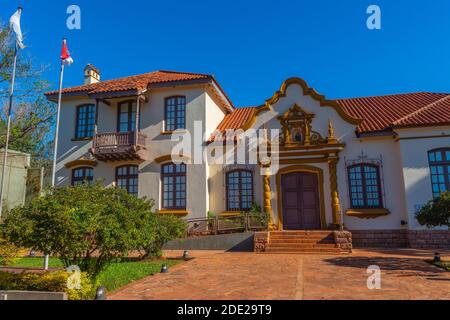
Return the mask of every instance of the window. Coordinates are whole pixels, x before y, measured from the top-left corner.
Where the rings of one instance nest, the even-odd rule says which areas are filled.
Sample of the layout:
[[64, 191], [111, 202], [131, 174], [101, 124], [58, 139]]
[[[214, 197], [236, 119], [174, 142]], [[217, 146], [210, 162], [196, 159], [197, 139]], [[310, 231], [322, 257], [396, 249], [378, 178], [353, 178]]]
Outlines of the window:
[[435, 150], [429, 152], [429, 160], [431, 172], [432, 185], [433, 197], [438, 198], [443, 192], [450, 191], [450, 147], [445, 149], [441, 149]]
[[128, 102], [123, 102], [118, 105], [118, 132], [124, 133], [129, 132], [133, 132], [137, 129], [135, 128], [136, 120], [136, 114], [137, 106], [135, 102], [131, 101], [126, 101]]
[[226, 179], [227, 195], [227, 211], [244, 211], [252, 209], [254, 199], [253, 194], [253, 175], [251, 171], [242, 170], [238, 170], [227, 173]]
[[117, 187], [127, 190], [128, 193], [137, 196], [138, 194], [138, 186], [139, 172], [138, 166], [124, 166], [116, 168], [116, 181]]
[[163, 190], [162, 195], [163, 209], [173, 209], [182, 210], [186, 209], [186, 165], [184, 164], [177, 165], [173, 164], [167, 164], [162, 167], [162, 186]]
[[186, 111], [186, 97], [171, 97], [166, 99], [165, 106], [165, 131], [168, 132], [174, 131], [178, 129], [185, 129], [186, 127], [185, 119]]
[[78, 168], [73, 170], [72, 173], [72, 186], [74, 186], [86, 183], [91, 184], [93, 181], [93, 168], [85, 167], [81, 167], [83, 168]]
[[95, 105], [82, 105], [77, 108], [77, 114], [75, 138], [77, 139], [92, 138], [94, 135], [95, 125], [96, 113], [96, 109]]
[[348, 168], [350, 193], [351, 207], [354, 209], [359, 209], [383, 208], [382, 191], [379, 166], [370, 164], [358, 164]]

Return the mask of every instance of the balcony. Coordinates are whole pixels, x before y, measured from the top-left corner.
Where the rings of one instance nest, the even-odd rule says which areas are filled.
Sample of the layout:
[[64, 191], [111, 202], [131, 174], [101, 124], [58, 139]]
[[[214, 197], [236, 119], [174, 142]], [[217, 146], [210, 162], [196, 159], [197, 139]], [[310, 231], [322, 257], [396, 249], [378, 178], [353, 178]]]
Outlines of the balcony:
[[96, 134], [93, 140], [93, 146], [90, 151], [97, 160], [106, 162], [125, 161], [131, 161], [135, 160], [140, 161], [147, 161], [146, 135], [139, 133], [137, 134], [133, 132], [121, 133], [116, 132], [114, 133], [106, 133]]

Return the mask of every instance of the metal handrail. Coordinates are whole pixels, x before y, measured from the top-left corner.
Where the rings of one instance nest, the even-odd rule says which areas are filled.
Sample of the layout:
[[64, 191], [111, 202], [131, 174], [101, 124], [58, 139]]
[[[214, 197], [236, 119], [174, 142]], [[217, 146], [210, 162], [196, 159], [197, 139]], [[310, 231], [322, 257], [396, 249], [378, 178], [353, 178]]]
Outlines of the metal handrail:
[[[269, 230], [267, 217], [262, 214], [243, 213], [224, 217], [217, 216], [213, 218], [200, 218], [185, 220], [188, 225], [187, 230], [187, 236], [211, 235], [248, 232], [253, 231], [264, 231]], [[254, 219], [261, 221], [258, 225], [254, 223]]]

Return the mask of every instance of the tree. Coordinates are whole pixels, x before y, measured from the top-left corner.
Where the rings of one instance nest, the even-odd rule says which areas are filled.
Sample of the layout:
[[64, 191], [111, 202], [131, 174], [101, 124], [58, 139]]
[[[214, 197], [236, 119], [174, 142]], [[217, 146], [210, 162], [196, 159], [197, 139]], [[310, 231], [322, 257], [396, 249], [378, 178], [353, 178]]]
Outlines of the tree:
[[[25, 57], [26, 51], [21, 51], [17, 63], [17, 79], [15, 89], [14, 103], [10, 144], [10, 148], [16, 150], [32, 154], [34, 158], [43, 159], [48, 156], [48, 143], [51, 139], [50, 135], [52, 132], [51, 128], [54, 122], [55, 110], [55, 106], [44, 99], [43, 93], [49, 88], [48, 82], [42, 79], [42, 74], [47, 68], [43, 67], [35, 68], [30, 58]], [[2, 111], [0, 118], [0, 149], [5, 147], [6, 139], [6, 118], [9, 101], [8, 99], [13, 65], [14, 49], [14, 37], [8, 27], [4, 24], [0, 23], [0, 107]]]
[[130, 251], [147, 247], [157, 238], [155, 230], [158, 229], [157, 215], [152, 212], [153, 202], [136, 198], [125, 191], [117, 188], [106, 188], [98, 184], [54, 189], [48, 194], [33, 200], [28, 206], [14, 209], [7, 215], [4, 228], [6, 238], [19, 247], [31, 248], [37, 251], [48, 253], [61, 259], [66, 267], [77, 266], [83, 271], [89, 273], [94, 280], [111, 262], [118, 258], [126, 257]]
[[450, 192], [445, 192], [440, 197], [431, 201], [420, 210], [416, 217], [418, 221], [421, 225], [426, 226], [430, 228], [435, 227], [450, 227]]

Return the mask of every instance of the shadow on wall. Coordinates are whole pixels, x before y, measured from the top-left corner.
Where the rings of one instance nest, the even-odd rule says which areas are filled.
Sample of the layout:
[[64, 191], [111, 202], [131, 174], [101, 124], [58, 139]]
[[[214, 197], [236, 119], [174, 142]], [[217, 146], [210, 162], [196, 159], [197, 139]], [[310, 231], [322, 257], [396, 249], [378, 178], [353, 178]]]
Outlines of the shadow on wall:
[[171, 241], [164, 246], [163, 250], [195, 250], [216, 251], [239, 252], [253, 252], [254, 248], [254, 233], [242, 233], [240, 234], [235, 234], [211, 236], [206, 236], [195, 238], [182, 239]]

